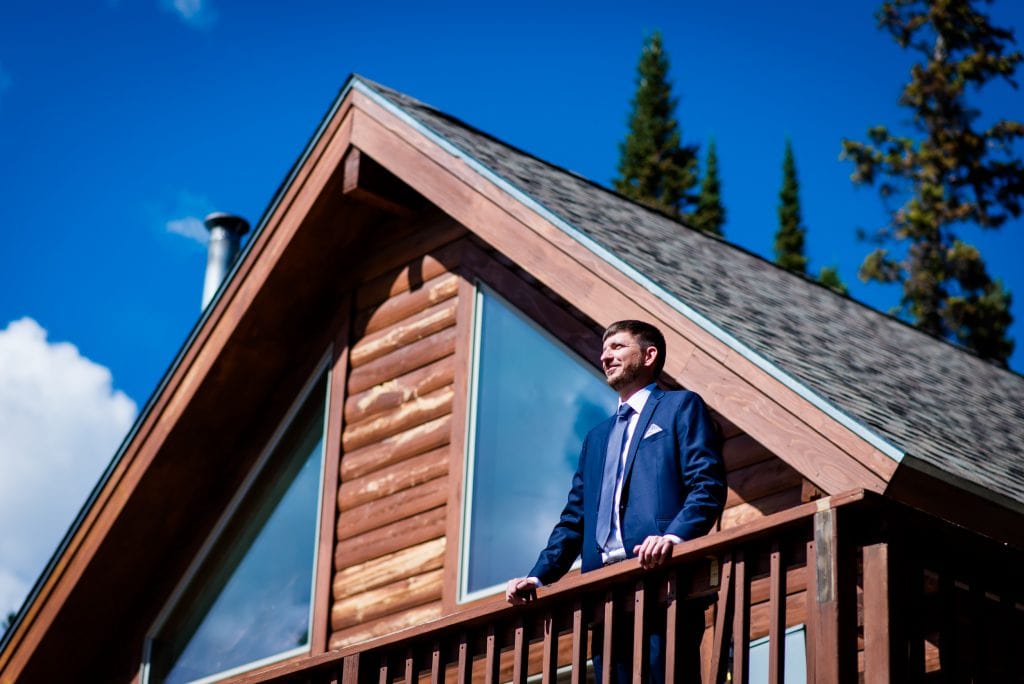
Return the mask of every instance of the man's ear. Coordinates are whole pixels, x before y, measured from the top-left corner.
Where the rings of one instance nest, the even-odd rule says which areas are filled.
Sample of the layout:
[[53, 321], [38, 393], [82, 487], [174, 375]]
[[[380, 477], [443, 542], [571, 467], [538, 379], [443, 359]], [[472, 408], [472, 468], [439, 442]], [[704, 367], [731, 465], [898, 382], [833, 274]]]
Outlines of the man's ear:
[[652, 369], [654, 366], [657, 359], [658, 353], [657, 347], [653, 345], [650, 345], [643, 350], [642, 355], [642, 361], [645, 368]]

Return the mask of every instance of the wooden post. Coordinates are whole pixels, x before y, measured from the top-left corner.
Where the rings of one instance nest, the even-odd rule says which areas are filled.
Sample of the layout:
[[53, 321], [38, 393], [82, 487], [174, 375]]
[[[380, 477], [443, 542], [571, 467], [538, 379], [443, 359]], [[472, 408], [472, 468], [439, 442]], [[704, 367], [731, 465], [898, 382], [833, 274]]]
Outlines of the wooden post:
[[733, 627], [733, 673], [732, 681], [738, 684], [747, 684], [748, 680], [750, 615], [749, 594], [749, 578], [746, 571], [746, 566], [743, 552], [737, 552], [733, 568], [734, 578]]
[[784, 680], [785, 648], [786, 622], [785, 612], [786, 604], [786, 575], [785, 566], [779, 546], [777, 542], [772, 545], [770, 556], [769, 597], [769, 684], [781, 684]]
[[359, 680], [359, 654], [357, 653], [352, 655], [345, 657], [343, 661], [342, 678], [341, 677], [342, 684], [358, 684]]
[[645, 668], [647, 645], [644, 633], [645, 582], [641, 580], [636, 583], [634, 593], [634, 616], [632, 680], [633, 684], [643, 684]]
[[722, 680], [724, 674], [723, 670], [727, 659], [727, 647], [729, 640], [727, 634], [729, 622], [730, 604], [732, 597], [732, 574], [733, 562], [731, 558], [722, 563], [722, 571], [715, 614], [715, 622], [712, 651], [712, 657], [705, 678], [704, 684], [716, 684]]
[[550, 610], [545, 616], [543, 620], [543, 651], [542, 674], [542, 684], [555, 684], [557, 666], [558, 646], [558, 632], [553, 614]]
[[839, 595], [837, 583], [839, 571], [835, 510], [828, 508], [814, 513], [814, 559], [809, 558], [808, 563], [814, 562], [816, 598], [812, 623], [814, 631], [808, 635], [813, 644], [815, 658], [814, 669], [814, 681], [819, 684], [839, 684], [840, 679], [839, 636]]
[[602, 682], [612, 682], [611, 676], [613, 657], [614, 602], [614, 595], [612, 591], [607, 592], [604, 604], [604, 625], [602, 651]]
[[586, 629], [584, 619], [584, 609], [581, 601], [577, 599], [574, 604], [573, 615], [572, 648], [572, 662], [571, 684], [583, 684], [586, 680]]
[[463, 632], [459, 637], [458, 656], [457, 684], [469, 684], [472, 676], [472, 669], [469, 651], [469, 641], [467, 633]]
[[676, 682], [677, 649], [679, 642], [679, 636], [677, 632], [679, 627], [680, 601], [678, 583], [679, 579], [677, 571], [670, 571], [666, 584], [666, 598], [665, 641], [663, 646], [665, 655], [665, 682]]
[[521, 618], [516, 625], [514, 630], [513, 659], [513, 671], [512, 680], [513, 684], [525, 684], [527, 673], [527, 665], [529, 645], [526, 639], [524, 622]]
[[863, 597], [864, 657], [864, 684], [886, 684], [892, 680], [892, 648], [890, 626], [890, 582], [889, 547], [887, 543], [883, 542], [865, 546], [863, 550]]
[[497, 634], [495, 625], [493, 623], [489, 625], [486, 639], [485, 662], [485, 669], [484, 680], [485, 684], [498, 684], [499, 680], [499, 667], [500, 663], [499, 652], [499, 647], [497, 643]]

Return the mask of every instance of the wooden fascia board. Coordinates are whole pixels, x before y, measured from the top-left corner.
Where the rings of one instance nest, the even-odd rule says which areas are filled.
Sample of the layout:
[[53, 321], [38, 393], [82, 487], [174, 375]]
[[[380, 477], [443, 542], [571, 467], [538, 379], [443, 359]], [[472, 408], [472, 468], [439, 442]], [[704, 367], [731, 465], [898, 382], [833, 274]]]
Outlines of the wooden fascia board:
[[0, 682], [14, 681], [59, 612], [127, 502], [143, 474], [160, 452], [164, 441], [182, 415], [281, 256], [348, 150], [351, 127], [350, 101], [345, 97], [312, 146], [304, 162], [295, 172], [291, 183], [282, 191], [280, 199], [247, 248], [244, 257], [181, 357], [130, 440], [121, 451], [116, 464], [18, 625], [0, 656]]
[[670, 346], [666, 371], [698, 392], [727, 417], [824, 490], [831, 493], [857, 488], [882, 492], [897, 463], [727, 345], [678, 312], [556, 226], [473, 169], [463, 158], [453, 154], [361, 91], [353, 91], [353, 143], [428, 199], [599, 323], [645, 315], [664, 328]]

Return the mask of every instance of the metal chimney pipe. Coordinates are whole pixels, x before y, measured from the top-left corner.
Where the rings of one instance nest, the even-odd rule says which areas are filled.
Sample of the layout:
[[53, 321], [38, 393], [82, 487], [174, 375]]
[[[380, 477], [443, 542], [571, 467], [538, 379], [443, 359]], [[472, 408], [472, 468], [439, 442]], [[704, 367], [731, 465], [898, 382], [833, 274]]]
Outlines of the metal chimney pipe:
[[203, 222], [210, 233], [208, 248], [208, 259], [205, 274], [201, 308], [205, 309], [213, 298], [230, 269], [233, 262], [239, 251], [241, 237], [248, 232], [250, 226], [244, 218], [226, 213], [216, 212], [208, 215]]

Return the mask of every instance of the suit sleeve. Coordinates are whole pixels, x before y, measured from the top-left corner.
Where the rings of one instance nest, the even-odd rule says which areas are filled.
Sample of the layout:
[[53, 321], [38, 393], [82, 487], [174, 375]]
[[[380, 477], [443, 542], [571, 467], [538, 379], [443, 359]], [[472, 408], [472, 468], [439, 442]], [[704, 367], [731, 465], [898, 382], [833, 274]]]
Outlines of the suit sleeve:
[[722, 461], [718, 431], [702, 399], [696, 393], [686, 392], [676, 416], [681, 477], [686, 496], [680, 511], [666, 529], [667, 533], [676, 535], [685, 541], [704, 535], [709, 531], [723, 510], [726, 497], [726, 482], [724, 465]]
[[583, 475], [588, 436], [584, 441], [577, 469], [573, 476], [566, 504], [548, 540], [546, 547], [540, 554], [537, 561], [528, 576], [536, 577], [545, 585], [555, 582], [567, 573], [580, 553], [582, 547], [583, 527]]

